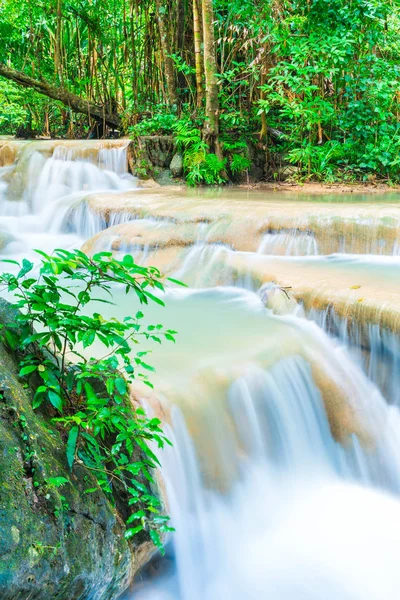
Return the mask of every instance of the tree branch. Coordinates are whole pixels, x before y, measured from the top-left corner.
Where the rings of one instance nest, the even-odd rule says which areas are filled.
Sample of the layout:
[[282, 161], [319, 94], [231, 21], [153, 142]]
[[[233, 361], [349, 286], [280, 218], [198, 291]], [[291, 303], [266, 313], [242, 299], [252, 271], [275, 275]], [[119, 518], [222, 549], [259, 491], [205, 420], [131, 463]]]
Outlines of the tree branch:
[[84, 99], [79, 96], [69, 92], [60, 86], [50, 84], [44, 81], [37, 80], [21, 72], [0, 63], [0, 76], [7, 78], [24, 87], [31, 88], [41, 94], [53, 99], [61, 102], [75, 112], [87, 115], [102, 122], [104, 122], [108, 125], [117, 128], [122, 124], [118, 115], [106, 112], [105, 107]]

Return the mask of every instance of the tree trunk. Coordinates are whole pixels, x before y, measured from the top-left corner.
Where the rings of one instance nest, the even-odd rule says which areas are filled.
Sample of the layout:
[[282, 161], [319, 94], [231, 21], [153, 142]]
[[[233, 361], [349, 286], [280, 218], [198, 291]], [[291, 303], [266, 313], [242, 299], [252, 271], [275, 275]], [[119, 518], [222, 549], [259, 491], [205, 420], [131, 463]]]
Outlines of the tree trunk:
[[56, 24], [55, 47], [55, 59], [54, 61], [56, 74], [58, 75], [60, 83], [63, 85], [63, 78], [62, 55], [62, 19], [61, 0], [57, 0], [57, 20]]
[[39, 81], [23, 73], [8, 67], [0, 62], [0, 75], [15, 82], [21, 86], [34, 89], [35, 91], [48, 97], [61, 102], [75, 112], [84, 114], [101, 121], [114, 128], [119, 128], [121, 124], [119, 116], [115, 114], [107, 114], [105, 108], [92, 102], [86, 100], [61, 88], [57, 85], [53, 85], [43, 81]]
[[[259, 135], [261, 141], [266, 140], [268, 132], [268, 128], [266, 115], [265, 110], [262, 110], [261, 115], [261, 130]], [[265, 84], [265, 74], [264, 67], [261, 73], [260, 88], [260, 100], [264, 100], [265, 98], [265, 92], [263, 88]]]
[[204, 50], [204, 60], [206, 91], [206, 119], [204, 133], [204, 137], [209, 144], [211, 149], [215, 148], [216, 154], [221, 156], [218, 139], [219, 131], [219, 108], [217, 78], [217, 67], [215, 49], [214, 20], [213, 5], [212, 0], [202, 0], [203, 26]]
[[193, 0], [193, 12], [194, 34], [195, 61], [196, 81], [197, 108], [201, 107], [204, 96], [203, 81], [203, 72], [202, 49], [201, 47], [202, 43], [202, 37], [201, 16], [199, 10], [199, 0]]
[[166, 20], [167, 20], [168, 14], [166, 7], [162, 5], [160, 0], [156, 0], [157, 19], [159, 30], [161, 45], [164, 61], [164, 68], [169, 102], [171, 106], [178, 105], [178, 99], [175, 76], [175, 69], [173, 61], [171, 57], [171, 46], [169, 36], [169, 32]]

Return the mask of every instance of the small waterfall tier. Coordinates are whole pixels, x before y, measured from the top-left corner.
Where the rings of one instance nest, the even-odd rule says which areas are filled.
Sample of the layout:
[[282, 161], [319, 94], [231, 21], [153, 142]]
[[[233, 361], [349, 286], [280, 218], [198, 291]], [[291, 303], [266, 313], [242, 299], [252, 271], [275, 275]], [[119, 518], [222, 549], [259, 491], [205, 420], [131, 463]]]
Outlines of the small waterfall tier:
[[128, 173], [127, 152], [129, 140], [91, 141], [70, 142], [60, 141], [14, 142], [6, 141], [0, 148], [1, 152], [15, 159], [11, 165], [0, 167], [0, 244], [6, 253], [27, 253], [33, 248], [39, 246], [43, 249], [53, 249], [60, 235], [67, 236], [61, 245], [79, 247], [84, 239], [96, 233], [105, 225], [94, 216], [80, 209], [84, 197], [91, 192], [112, 192], [116, 194], [136, 188], [136, 180]]

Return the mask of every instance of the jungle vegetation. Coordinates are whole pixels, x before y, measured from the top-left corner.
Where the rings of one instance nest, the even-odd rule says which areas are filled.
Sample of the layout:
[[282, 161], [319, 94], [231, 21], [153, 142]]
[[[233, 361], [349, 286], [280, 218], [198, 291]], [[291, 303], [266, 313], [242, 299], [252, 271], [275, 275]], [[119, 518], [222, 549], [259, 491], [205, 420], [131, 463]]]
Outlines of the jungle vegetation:
[[399, 124], [400, 76], [400, 17], [398, 0], [199, 0], [47, 0], [0, 0], [0, 133], [9, 134], [81, 137], [124, 134], [139, 135], [174, 135], [184, 154], [186, 175], [191, 183], [220, 183], [247, 169], [251, 161], [251, 145], [263, 148], [272, 178], [278, 160], [298, 166], [297, 178], [348, 181], [381, 178], [397, 182], [400, 178], [400, 135]]
[[[38, 271], [27, 258], [20, 263], [13, 260], [2, 261], [13, 265], [15, 272], [0, 274], [0, 290], [10, 292], [17, 312], [15, 321], [0, 326], [0, 341], [19, 358], [19, 377], [33, 393], [33, 408], [43, 415], [51, 415], [51, 421], [58, 429], [65, 444], [67, 461], [73, 478], [75, 463], [83, 464], [96, 478], [98, 486], [85, 489], [85, 495], [101, 491], [125, 519], [127, 540], [137, 535], [148, 536], [163, 553], [162, 536], [171, 530], [158, 495], [154, 473], [161, 463], [154, 452], [170, 443], [161, 429], [161, 421], [155, 417], [147, 417], [142, 407], [132, 407], [129, 386], [135, 379], [152, 387], [148, 374], [155, 370], [145, 361], [150, 349], [135, 352], [141, 342], [160, 343], [164, 340], [175, 342], [175, 331], [166, 329], [161, 325], [145, 325], [142, 311], [122, 319], [102, 316], [99, 311], [104, 304], [114, 307], [112, 292], [116, 285], [135, 297], [143, 307], [152, 302], [164, 305], [159, 295], [164, 289], [164, 278], [156, 268], [138, 266], [129, 254], [119, 261], [106, 251], [90, 258], [80, 251], [55, 250], [51, 256], [37, 249], [42, 262]], [[44, 485], [33, 467], [32, 474], [33, 484], [38, 495], [46, 497], [50, 487], [65, 487], [73, 482], [52, 472]], [[68, 512], [69, 506], [65, 502], [61, 510]]]

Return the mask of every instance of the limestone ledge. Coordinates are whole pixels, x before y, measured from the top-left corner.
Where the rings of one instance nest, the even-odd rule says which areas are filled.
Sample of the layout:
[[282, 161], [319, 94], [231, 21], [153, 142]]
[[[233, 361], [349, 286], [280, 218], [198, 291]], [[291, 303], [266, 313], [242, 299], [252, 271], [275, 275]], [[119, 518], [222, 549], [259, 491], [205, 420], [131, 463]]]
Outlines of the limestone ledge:
[[[163, 223], [166, 228], [179, 227], [179, 231], [197, 240], [201, 234], [210, 243], [224, 243], [237, 250], [256, 252], [266, 235], [286, 234], [280, 243], [278, 237], [271, 237], [271, 242], [275, 241], [274, 254], [285, 254], [287, 250], [287, 241], [300, 234], [315, 241], [320, 254], [329, 254], [337, 252], [391, 254], [400, 252], [398, 241], [400, 237], [400, 206], [398, 202], [382, 201], [378, 203], [366, 202], [328, 202], [298, 196], [277, 199], [275, 192], [252, 191], [250, 195], [247, 191], [240, 188], [227, 188], [223, 190], [189, 190], [183, 187], [175, 186], [166, 189], [140, 189], [117, 195], [110, 193], [91, 194], [86, 199], [88, 209], [95, 214], [100, 214], [109, 222], [113, 215], [124, 215], [126, 219], [152, 219]], [[132, 229], [112, 230], [127, 244], [140, 226], [132, 224]]]
[[[308, 309], [324, 310], [332, 306], [339, 316], [362, 323], [375, 323], [395, 333], [400, 333], [400, 259], [392, 257], [300, 257], [262, 255], [256, 252], [266, 231], [294, 230], [313, 231], [318, 239], [320, 253], [327, 249], [331, 238], [339, 241], [348, 234], [354, 240], [353, 251], [371, 247], [374, 240], [382, 245], [382, 238], [392, 245], [397, 242], [400, 219], [400, 206], [396, 203], [322, 203], [308, 201], [276, 200], [255, 194], [249, 199], [244, 192], [225, 191], [213, 199], [206, 193], [200, 194], [177, 189], [159, 192], [147, 190], [123, 194], [117, 197], [112, 194], [95, 194], [88, 197], [87, 202], [91, 210], [105, 214], [120, 212], [129, 213], [135, 220], [106, 229], [84, 244], [84, 251], [91, 253], [102, 250], [111, 250], [115, 252], [145, 252], [147, 262], [170, 274], [179, 271], [189, 248], [200, 241], [209, 246], [218, 244], [212, 257], [213, 285], [223, 284], [239, 278], [249, 278], [258, 287], [270, 281], [289, 288], [292, 295]], [[207, 273], [208, 261], [197, 270], [200, 275], [197, 285], [208, 285]], [[195, 285], [189, 272], [181, 276], [191, 285]], [[217, 253], [225, 245], [226, 251]]]

